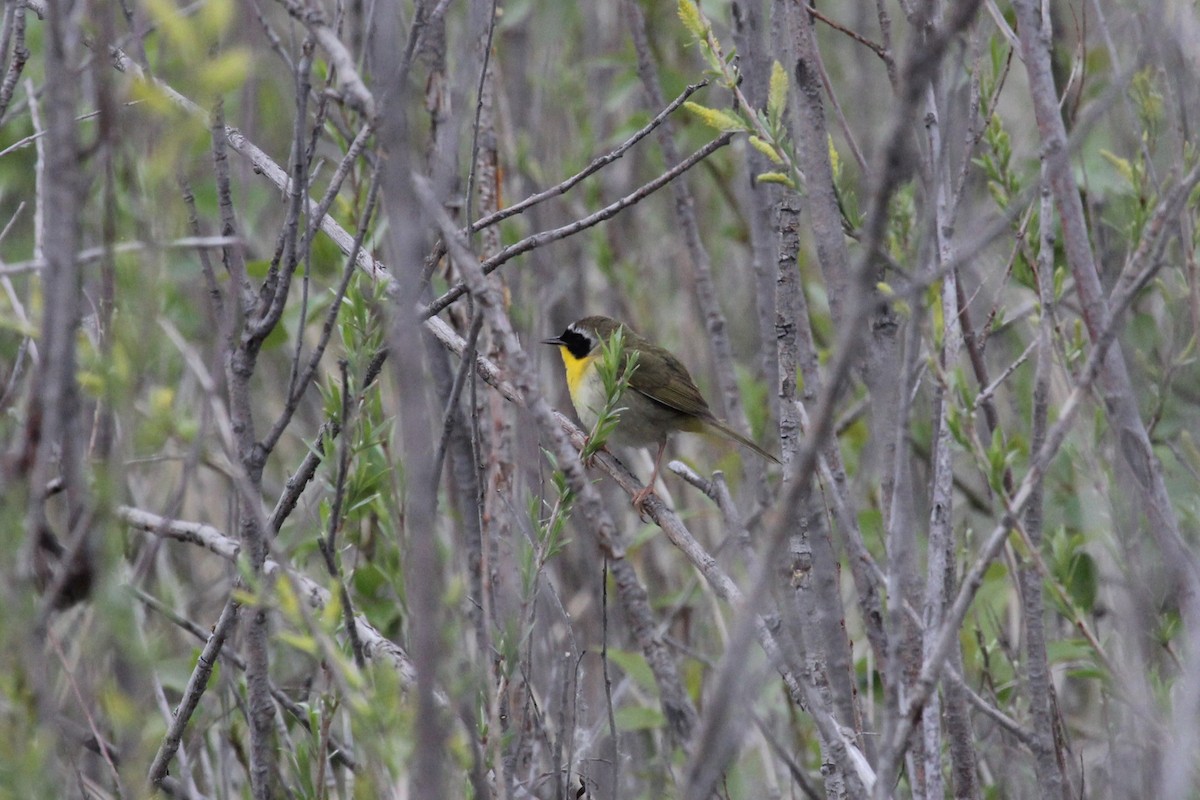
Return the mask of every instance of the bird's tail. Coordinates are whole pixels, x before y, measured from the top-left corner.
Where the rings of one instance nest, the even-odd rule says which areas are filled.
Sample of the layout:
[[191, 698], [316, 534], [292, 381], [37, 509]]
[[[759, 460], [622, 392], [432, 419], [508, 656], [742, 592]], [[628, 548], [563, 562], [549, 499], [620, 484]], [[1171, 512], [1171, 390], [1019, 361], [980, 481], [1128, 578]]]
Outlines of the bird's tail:
[[752, 450], [764, 458], [776, 463], [781, 463], [778, 458], [773, 455], [748, 438], [737, 431], [724, 422], [714, 418], [708, 421], [711, 426], [722, 435]]

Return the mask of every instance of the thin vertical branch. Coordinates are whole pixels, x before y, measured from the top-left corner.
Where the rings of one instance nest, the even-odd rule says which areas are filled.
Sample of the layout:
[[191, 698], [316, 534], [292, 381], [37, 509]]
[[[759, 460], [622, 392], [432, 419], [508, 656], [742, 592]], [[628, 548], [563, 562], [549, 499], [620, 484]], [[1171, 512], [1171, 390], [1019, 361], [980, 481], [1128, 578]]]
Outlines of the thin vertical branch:
[[[314, 44], [310, 37], [301, 45], [301, 57], [297, 62], [295, 74], [295, 93], [297, 104], [292, 143], [293, 152], [291, 173], [292, 179], [291, 201], [287, 221], [284, 228], [283, 264], [288, 265], [303, 262], [304, 268], [299, 306], [299, 320], [308, 320], [309, 294], [312, 283], [312, 249], [308, 238], [301, 239], [299, 228], [308, 204], [301, 202], [310, 194], [311, 147], [304, 146], [304, 136], [307, 125], [307, 99], [311, 91], [311, 74]], [[301, 334], [295, 340], [285, 396], [290, 400], [298, 394], [299, 373], [304, 347], [304, 338]], [[286, 280], [281, 294], [285, 302], [288, 294]], [[323, 107], [326, 101], [323, 96], [318, 107]]]
[[[841, 309], [839, 291], [846, 287], [849, 261], [830, 159], [823, 101], [814, 71], [823, 71], [809, 14], [791, 2], [775, 5], [775, 44], [785, 62], [795, 61], [797, 85], [794, 125], [800, 143], [799, 166], [804, 173], [818, 260], [824, 276], [834, 322], [838, 324]], [[844, 622], [840, 568], [831, 540], [826, 510], [822, 507], [817, 493], [810, 495], [808, 517], [811, 576], [802, 584], [796, 598], [810, 606], [801, 617], [814, 623], [804, 636], [811, 664], [820, 661], [825, 672], [821, 680], [839, 723], [856, 732], [860, 749], [870, 751], [862, 736], [862, 717], [855, 686], [853, 660]], [[795, 383], [798, 366], [804, 381], [802, 398], [805, 405], [815, 402], [823, 388], [811, 320], [798, 269], [794, 226], [787, 226], [786, 205], [781, 205], [776, 324], [781, 405], [781, 432], [785, 426], [801, 431], [796, 413], [797, 389]], [[822, 448], [831, 469], [841, 474], [841, 458], [832, 442]], [[830, 486], [830, 491], [842, 491], [843, 486]]]
[[[404, 409], [399, 415], [400, 456], [405, 467], [404, 532], [408, 554], [405, 566], [407, 600], [411, 615], [410, 641], [417, 678], [415, 744], [407, 788], [411, 796], [439, 800], [447, 796], [446, 745], [449, 722], [435, 695], [445, 651], [443, 638], [444, 590], [443, 562], [435, 501], [439, 477], [433, 472], [435, 419], [427, 389], [431, 374], [420, 343], [422, 332], [414, 306], [422, 287], [422, 256], [427, 247], [423, 239], [423, 200], [413, 192], [413, 155], [416, 151], [406, 102], [412, 93], [408, 84], [408, 56], [401, 56], [388, 38], [374, 38], [371, 55], [379, 74], [397, 80], [380, 112], [379, 140], [383, 145], [380, 189], [388, 223], [385, 251], [395, 275], [392, 316], [387, 332], [397, 409]], [[401, 29], [398, 6], [384, 3], [375, 10], [378, 30], [393, 31]]]
[[[899, 725], [919, 663], [912, 663], [920, 657], [920, 636], [916, 625], [906, 618], [903, 608], [915, 592], [917, 563], [916, 520], [911, 500], [914, 490], [909, 446], [908, 425], [912, 394], [909, 388], [915, 374], [919, 347], [918, 320], [909, 319], [899, 378], [899, 407], [894, 415], [897, 421], [896, 439], [889, 450], [892, 456], [891, 473], [893, 477], [894, 496], [886, 523], [887, 569], [886, 596], [897, 600], [888, 603], [886, 636], [888, 649], [884, 668], [885, 712], [881, 756], [883, 767], [894, 769], [900, 758], [907, 755], [907, 743], [895, 739], [890, 735]], [[889, 771], [881, 773], [873, 794], [877, 799], [885, 796], [880, 792], [889, 791], [894, 772]], [[915, 797], [923, 783], [914, 773], [910, 779]], [[891, 750], [885, 748], [890, 742], [895, 742]]]
[[[797, 582], [794, 600], [802, 610], [797, 621], [803, 628], [798, 637], [805, 645], [806, 670], [823, 690], [821, 696], [831, 714], [847, 729], [855, 732], [859, 748], [869, 754], [872, 749], [863, 736], [862, 716], [855, 685], [853, 660], [845, 626], [845, 609], [841, 595], [841, 566], [834, 551], [825, 509], [818, 494], [814, 493], [804, 500], [806, 507], [797, 529], [805, 533], [793, 546], [792, 575], [805, 577]], [[779, 368], [780, 428], [784, 449], [785, 477], [794, 479], [795, 462], [807, 418], [804, 408], [818, 397], [823, 384], [813, 339], [812, 325], [797, 263], [799, 244], [799, 200], [793, 193], [786, 193], [780, 203], [778, 228], [780, 233], [775, 321]], [[838, 448], [831, 442], [821, 460], [842, 471]], [[876, 630], [877, 609], [863, 609], [868, 625]], [[827, 490], [837, 494], [845, 488], [834, 483]], [[803, 377], [803, 390], [797, 386], [797, 373]], [[854, 532], [847, 529], [844, 534], [853, 539]], [[827, 778], [843, 778], [830, 774]]]
[[[830, 648], [819, 628], [829, 616], [814, 608], [815, 571], [826, 567], [836, 577], [836, 566], [824, 562], [816, 569], [809, 537], [826, 540], [820, 514], [812, 513], [816, 498], [810, 497], [787, 514], [804, 527], [804, 534], [794, 534], [788, 575], [801, 577], [802, 588], [777, 586], [775, 607], [783, 609], [785, 623], [776, 639], [762, 643], [783, 675], [804, 676], [795, 680], [793, 700], [827, 723], [839, 718], [833, 712], [842, 699], [836, 680], [831, 682]], [[688, 769], [684, 797], [708, 798], [731, 760], [745, 741], [739, 733], [749, 721], [749, 702], [764, 677], [747, 672], [743, 654], [750, 645], [755, 631], [751, 624], [738, 625], [728, 640], [706, 706], [696, 749]], [[799, 406], [796, 383], [798, 298], [803, 297], [799, 287], [796, 259], [798, 247], [798, 203], [795, 194], [786, 194], [780, 205], [775, 324], [780, 372], [776, 378], [781, 409], [780, 424], [785, 476], [792, 480], [793, 460], [800, 441]], [[822, 752], [831, 765], [825, 772], [826, 787], [831, 796], [842, 796], [846, 782], [854, 782], [837, 753], [846, 751], [845, 741], [820, 724], [818, 736]], [[775, 572], [765, 579], [780, 585], [780, 572]], [[714, 586], [729, 601], [738, 596]]]
[[[252, 331], [250, 327], [258, 306], [246, 272], [241, 247], [225, 248], [226, 266], [242, 290], [240, 321], [243, 327], [240, 337], [232, 327], [226, 361], [230, 421], [237, 455], [245, 482], [238, 507], [238, 534], [248, 555], [253, 587], [260, 592], [265, 592], [263, 569], [268, 550], [260, 509], [253, 506], [260, 492], [265, 455], [256, 441], [252, 387], [258, 353], [267, 331]], [[252, 793], [255, 800], [266, 800], [274, 795], [273, 783], [275, 771], [274, 705], [270, 694], [268, 624], [268, 606], [263, 595], [251, 611], [247, 632], [247, 701], [250, 726], [250, 769]], [[218, 99], [212, 117], [214, 162], [223, 235], [234, 236], [237, 228], [225, 146], [223, 103]]]
[[612, 693], [612, 683], [609, 672], [608, 643], [609, 639], [608, 630], [609, 615], [608, 610], [608, 562], [606, 558], [601, 575], [602, 586], [601, 590], [602, 638], [601, 650], [602, 676], [604, 686], [605, 702], [613, 751], [610, 764], [612, 793], [615, 797], [621, 795], [619, 765], [621, 758], [619, 743], [619, 732], [616, 724]]
[[[1019, 583], [1022, 600], [1026, 650], [1026, 676], [1029, 687], [1033, 739], [1030, 744], [1035, 758], [1035, 772], [1040, 793], [1043, 798], [1068, 798], [1060, 758], [1070, 754], [1059, 753], [1056, 745], [1055, 726], [1057, 721], [1046, 646], [1045, 613], [1041, 575], [1034, 565], [1027, 561], [1021, 565]], [[1040, 216], [1042, 223], [1037, 276], [1040, 306], [1033, 395], [1030, 449], [1035, 452], [1043, 446], [1046, 436], [1051, 371], [1053, 367], [1054, 264], [1055, 228], [1049, 222], [1053, 217], [1053, 200], [1048, 180], [1043, 169]], [[1040, 549], [1043, 539], [1043, 508], [1044, 480], [1039, 480], [1034, 484], [1024, 517], [1025, 530], [1032, 544]]]
[[[0, 121], [3, 121], [17, 84], [30, 54], [25, 42], [25, 4], [17, 0], [6, 0], [4, 17], [0, 29], [0, 66], [5, 66], [4, 76], [0, 83]], [[7, 59], [11, 45], [12, 61]]]
[[[45, 630], [51, 612], [71, 605], [89, 595], [95, 571], [93, 545], [91, 540], [92, 510], [84, 469], [86, 438], [83, 434], [82, 403], [77, 377], [77, 344], [83, 304], [83, 274], [77, 255], [80, 245], [84, 187], [82, 154], [75, 123], [79, 86], [72, 76], [75, 69], [66, 9], [58, 5], [50, 10], [45, 31], [45, 59], [46, 79], [44, 93], [45, 135], [38, 143], [36, 254], [45, 259], [42, 281], [43, 306], [37, 368], [33, 378], [26, 423], [24, 464], [29, 479], [25, 523], [25, 537], [19, 562], [45, 593], [28, 648], [36, 661], [44, 664]], [[56, 534], [47, 505], [55, 483], [66, 498], [66, 513]], [[35, 666], [35, 696], [40, 705], [54, 702], [42, 692], [43, 668]]]
[[[256, 309], [258, 313], [248, 322], [248, 332], [252, 338], [263, 339], [273, 330], [281, 318], [289, 296], [291, 283], [301, 258], [299, 251], [301, 218], [308, 207], [308, 187], [304, 140], [306, 127], [309, 78], [307, 73], [311, 67], [313, 42], [307, 39], [303, 46], [304, 54], [297, 65], [296, 109], [290, 155], [288, 210], [281, 230], [278, 259], [273, 261], [264, 284], [265, 302]], [[294, 385], [294, 376], [289, 386]], [[300, 357], [297, 351], [296, 363]]]
[[[926, 586], [923, 619], [926, 636], [923, 646], [923, 658], [932, 644], [927, 635], [940, 625], [948, 594], [954, 591], [954, 554], [956, 550], [953, 522], [954, 477], [950, 423], [951, 404], [955, 401], [948, 382], [957, 364], [963, 341], [958, 304], [957, 273], [945, 268], [954, 256], [953, 203], [949, 159], [943, 148], [940, 112], [935, 82], [927, 89], [926, 125], [928, 144], [929, 181], [935, 188], [934, 224], [935, 268], [941, 272], [942, 347], [940, 357], [941, 378], [935, 382], [935, 423], [931, 506], [929, 527]], [[979, 792], [974, 777], [976, 767], [972, 734], [961, 697], [951, 684], [946, 686], [947, 722], [954, 721], [966, 726], [950, 731], [956, 797], [975, 798]], [[941, 717], [937, 697], [933, 696], [923, 718], [925, 757], [925, 794], [932, 799], [945, 794], [941, 764]], [[952, 702], [960, 706], [951, 710]]]
[[[484, 587], [480, 599], [485, 616], [483, 624], [502, 638], [510, 620], [503, 618], [517, 592], [514, 585], [517, 571], [509, 546], [515, 526], [512, 501], [517, 471], [514, 456], [515, 409], [493, 393], [478, 394], [474, 370], [466, 371], [472, 382], [471, 426], [477, 454], [479, 500], [482, 525], [481, 573]], [[497, 0], [475, 0], [470, 4], [472, 77], [476, 78], [470, 157], [464, 207], [465, 227], [469, 232], [477, 215], [489, 217], [499, 210], [501, 198], [501, 172], [496, 125], [496, 87], [493, 45], [499, 19]], [[514, 728], [527, 726], [523, 720], [514, 719], [513, 706], [520, 706], [522, 696], [528, 697], [529, 687], [525, 677], [530, 665], [521, 670], [510, 664], [511, 679], [506, 676], [503, 661], [490, 651], [483, 656], [491, 665], [487, 695], [488, 723], [499, 732], [491, 742], [493, 766], [499, 773], [499, 800], [506, 800], [515, 794], [515, 767], [529, 756], [518, 751], [529, 739], [513, 735]], [[478, 252], [489, 258], [501, 249], [500, 230], [493, 226], [480, 231]], [[496, 361], [503, 362], [501, 347], [490, 327], [480, 328], [485, 352]], [[497, 275], [503, 297], [510, 295], [503, 275]], [[482, 312], [473, 302], [472, 318], [482, 324]]]
[[[800, 247], [800, 201], [793, 192], [783, 196], [778, 205], [777, 218], [778, 244], [776, 264], [774, 327], [778, 370], [776, 378], [780, 409], [779, 427], [785, 478], [794, 475], [794, 462], [799, 451], [803, 429], [798, 410], [797, 373], [800, 364], [799, 339], [811, 340], [810, 322], [804, 300], [797, 260]], [[819, 389], [819, 383], [810, 384], [808, 379], [820, 377], [805, 370], [805, 392], [810, 400]], [[805, 359], [805, 367], [811, 367], [813, 363]]]
[[[779, 373], [777, 349], [773, 344], [775, 329], [773, 317], [776, 305], [775, 288], [778, 272], [774, 267], [777, 236], [772, 224], [779, 189], [775, 184], [757, 181], [756, 176], [772, 170], [769, 159], [755, 148], [746, 148], [746, 171], [745, 191], [751, 207], [749, 218], [751, 257], [755, 281], [761, 359], [761, 378], [769, 387]], [[771, 63], [766, 51], [766, 41], [761, 10], [758, 4], [741, 5], [734, 3], [731, 8], [734, 26], [734, 41], [741, 63], [747, 99], [757, 108], [766, 107]], [[780, 419], [779, 399], [776, 392], [768, 392], [771, 422]]]
[[[361, 671], [366, 665], [362, 644], [357, 635], [354, 619], [355, 614], [338, 561], [337, 552], [337, 535], [341, 527], [346, 493], [347, 474], [350, 468], [350, 435], [340, 437], [338, 448], [338, 455], [335, 467], [334, 493], [329, 513], [328, 529], [324, 537], [317, 541], [330, 576], [337, 584], [344, 620], [355, 664]], [[339, 361], [341, 405], [337, 426], [339, 430], [348, 430], [350, 407], [350, 387], [346, 359]]]
[[845, 317], [845, 301], [849, 296], [850, 276], [850, 260], [830, 157], [829, 140], [820, 76], [822, 69], [818, 64], [821, 60], [811, 16], [796, 0], [775, 0], [773, 11], [782, 41], [776, 43], [781, 60], [795, 76], [793, 97], [799, 102], [792, 103], [800, 167], [806, 177], [805, 193], [808, 203], [817, 258], [827, 289], [831, 313], [835, 325], [841, 326]]

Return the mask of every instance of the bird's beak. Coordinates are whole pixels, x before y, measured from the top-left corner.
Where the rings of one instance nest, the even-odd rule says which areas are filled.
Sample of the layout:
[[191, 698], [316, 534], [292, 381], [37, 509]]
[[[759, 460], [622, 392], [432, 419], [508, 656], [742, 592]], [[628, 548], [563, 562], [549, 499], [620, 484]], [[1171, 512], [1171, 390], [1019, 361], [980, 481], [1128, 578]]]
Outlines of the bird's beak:
[[541, 344], [560, 346], [565, 344], [561, 337], [552, 338], [541, 340]]

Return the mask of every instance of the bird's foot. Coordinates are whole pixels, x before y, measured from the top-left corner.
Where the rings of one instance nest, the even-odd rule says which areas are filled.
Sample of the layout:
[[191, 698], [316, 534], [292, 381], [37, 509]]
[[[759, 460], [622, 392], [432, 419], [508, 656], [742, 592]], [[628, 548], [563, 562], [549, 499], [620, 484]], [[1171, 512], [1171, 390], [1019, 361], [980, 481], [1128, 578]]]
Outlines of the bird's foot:
[[647, 520], [647, 513], [646, 504], [650, 496], [654, 494], [653, 482], [634, 493], [632, 497], [632, 504], [634, 508], [638, 513], [640, 518], [643, 522]]

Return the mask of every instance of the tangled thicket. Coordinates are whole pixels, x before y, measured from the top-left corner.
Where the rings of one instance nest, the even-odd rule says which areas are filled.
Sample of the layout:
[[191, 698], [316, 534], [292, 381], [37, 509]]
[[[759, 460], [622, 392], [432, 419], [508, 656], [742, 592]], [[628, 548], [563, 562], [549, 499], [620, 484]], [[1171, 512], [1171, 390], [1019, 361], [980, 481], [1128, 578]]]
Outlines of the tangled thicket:
[[[1197, 267], [1197, 10], [1184, 3], [899, 0], [811, 6], [797, 0], [584, 3], [280, 0], [276, 3], [5, 0], [0, 36], [0, 539], [10, 556], [0, 569], [0, 796], [359, 797], [1186, 797], [1200, 786], [1200, 572], [1197, 564], [1200, 271]], [[602, 449], [572, 422], [556, 354], [536, 343], [591, 312], [621, 318], [686, 362], [718, 414], [781, 457], [781, 468], [704, 439], [676, 437], [669, 471], [641, 518], [628, 504], [650, 467], [641, 454]]]

